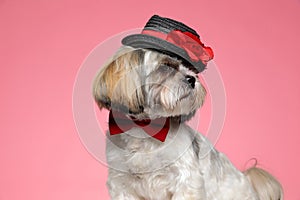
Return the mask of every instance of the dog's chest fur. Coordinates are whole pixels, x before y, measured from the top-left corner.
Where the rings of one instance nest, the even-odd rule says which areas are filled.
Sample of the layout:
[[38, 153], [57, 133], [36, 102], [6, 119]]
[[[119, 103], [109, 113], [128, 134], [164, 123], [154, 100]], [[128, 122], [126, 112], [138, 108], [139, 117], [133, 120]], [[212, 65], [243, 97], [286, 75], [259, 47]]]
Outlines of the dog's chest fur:
[[[254, 199], [253, 192], [249, 183], [243, 175], [233, 167], [229, 161], [222, 155], [217, 152], [205, 138], [188, 127], [182, 124], [179, 130], [175, 131], [171, 129], [169, 133], [168, 138], [164, 144], [152, 138], [144, 139], [135, 138], [125, 133], [115, 136], [110, 136], [107, 145], [107, 157], [110, 167], [108, 185], [111, 191], [120, 191], [112, 194], [113, 199], [148, 199], [157, 200], [180, 199], [200, 199], [201, 196], [211, 200], [216, 199]], [[137, 136], [144, 134], [140, 129], [132, 129], [130, 134]], [[232, 190], [229, 189], [240, 187], [243, 194], [237, 194]], [[128, 193], [122, 194], [124, 190]]]

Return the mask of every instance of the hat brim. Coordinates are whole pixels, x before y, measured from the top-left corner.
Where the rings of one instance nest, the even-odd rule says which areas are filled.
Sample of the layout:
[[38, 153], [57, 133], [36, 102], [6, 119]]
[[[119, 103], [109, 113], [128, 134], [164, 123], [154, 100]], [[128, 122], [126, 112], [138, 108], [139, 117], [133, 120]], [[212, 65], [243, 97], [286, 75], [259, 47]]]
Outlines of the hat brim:
[[192, 65], [198, 73], [202, 72], [205, 69], [206, 65], [204, 65], [201, 61], [195, 62], [191, 60], [189, 56], [185, 50], [167, 41], [150, 35], [142, 34], [134, 34], [132, 35], [126, 36], [126, 37], [122, 39], [122, 44], [136, 48], [154, 49], [167, 54], [171, 56], [175, 56], [180, 58], [178, 59], [182, 59]]

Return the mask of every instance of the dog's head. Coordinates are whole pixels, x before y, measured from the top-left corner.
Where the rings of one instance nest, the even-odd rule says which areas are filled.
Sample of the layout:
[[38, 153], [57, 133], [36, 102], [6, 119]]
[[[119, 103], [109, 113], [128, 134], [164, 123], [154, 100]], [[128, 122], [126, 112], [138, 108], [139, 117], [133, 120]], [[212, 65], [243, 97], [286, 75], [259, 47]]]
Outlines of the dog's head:
[[122, 47], [107, 65], [101, 68], [94, 81], [93, 91], [94, 97], [100, 109], [104, 108], [109, 109], [116, 109], [132, 116], [138, 119], [165, 117], [181, 117], [181, 120], [186, 120], [192, 117], [196, 111], [203, 103], [206, 93], [204, 88], [199, 81], [197, 76], [193, 69], [189, 64], [185, 64], [180, 60], [162, 53], [155, 51], [143, 49], [136, 49], [129, 47]]

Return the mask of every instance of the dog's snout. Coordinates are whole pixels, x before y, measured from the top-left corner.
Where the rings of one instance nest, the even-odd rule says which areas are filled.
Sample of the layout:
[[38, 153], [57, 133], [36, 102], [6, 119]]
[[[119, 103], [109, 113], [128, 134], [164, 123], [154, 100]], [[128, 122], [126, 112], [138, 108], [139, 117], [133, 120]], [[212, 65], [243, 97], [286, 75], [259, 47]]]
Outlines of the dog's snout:
[[195, 83], [196, 81], [195, 77], [188, 75], [185, 76], [185, 80], [193, 89], [195, 87]]

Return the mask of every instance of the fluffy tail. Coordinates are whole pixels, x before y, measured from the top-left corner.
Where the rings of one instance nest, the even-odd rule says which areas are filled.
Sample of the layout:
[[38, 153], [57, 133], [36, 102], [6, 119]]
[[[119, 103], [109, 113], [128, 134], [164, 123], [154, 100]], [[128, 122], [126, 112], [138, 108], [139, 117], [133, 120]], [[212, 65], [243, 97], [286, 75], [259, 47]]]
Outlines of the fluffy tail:
[[259, 200], [283, 200], [283, 190], [281, 184], [270, 174], [264, 170], [256, 167], [254, 166], [245, 171], [244, 172], [245, 176], [249, 179], [252, 184], [254, 189], [257, 193], [258, 194]]

